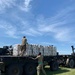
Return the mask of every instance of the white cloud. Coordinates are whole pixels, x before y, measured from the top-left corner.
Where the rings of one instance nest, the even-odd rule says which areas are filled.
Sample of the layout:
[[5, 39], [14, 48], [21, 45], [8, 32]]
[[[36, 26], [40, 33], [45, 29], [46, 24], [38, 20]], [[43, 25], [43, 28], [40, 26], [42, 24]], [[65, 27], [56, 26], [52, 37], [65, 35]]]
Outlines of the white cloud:
[[[63, 20], [61, 21], [67, 21], [71, 16], [72, 15], [73, 15], [75, 10], [74, 5], [69, 5], [71, 6], [68, 6], [64, 8], [62, 8], [59, 10], [57, 12], [54, 17], [53, 15], [50, 19], [52, 22], [55, 21], [61, 20], [59, 21]], [[72, 18], [71, 17], [71, 19], [72, 19]], [[69, 21], [68, 20], [68, 22], [69, 22]]]
[[55, 38], [60, 41], [67, 41], [71, 40], [71, 34], [69, 33], [71, 33], [69, 28], [62, 28], [58, 29], [58, 27], [55, 33]]
[[61, 26], [66, 23], [64, 22], [64, 20], [63, 22], [57, 22], [50, 24], [52, 23], [49, 24], [47, 24], [39, 25], [38, 29], [39, 28], [38, 30], [42, 32], [55, 32], [56, 27]]
[[61, 28], [61, 25], [60, 27], [56, 26], [52, 25], [54, 26], [50, 25], [48, 26], [46, 25], [43, 27], [39, 29], [41, 30], [39, 30], [41, 34], [46, 34], [47, 36], [47, 33], [52, 34], [50, 33], [54, 34], [52, 36], [58, 40], [63, 41], [67, 41], [71, 38], [70, 35], [70, 29], [68, 28], [63, 29], [65, 28]]
[[31, 36], [35, 36], [42, 35], [40, 32], [32, 28], [30, 28], [28, 29], [23, 31], [20, 33], [25, 34]]
[[[7, 8], [12, 8], [14, 5], [16, 9], [17, 7], [22, 10], [26, 12], [28, 12], [30, 10], [31, 7], [31, 4], [30, 4], [32, 0], [24, 0], [24, 3], [23, 0], [21, 1], [22, 4], [19, 3], [20, 1], [19, 0], [0, 0], [0, 14], [2, 12], [3, 13]], [[18, 3], [17, 3], [18, 2]]]
[[71, 10], [71, 7], [67, 7], [67, 8], [60, 10], [59, 13], [54, 16], [50, 18], [44, 18], [44, 16], [43, 16], [36, 18], [34, 19], [36, 19], [35, 22], [35, 26], [28, 25], [32, 23], [29, 23], [29, 21], [26, 22], [25, 20], [25, 22], [21, 19], [23, 26], [22, 24], [23, 27], [22, 28], [23, 30], [19, 33], [25, 34], [31, 36], [41, 36], [45, 34], [47, 34], [45, 35], [49, 34], [54, 38], [60, 41], [68, 41], [72, 39], [74, 37], [71, 37], [71, 32], [72, 28], [70, 27], [68, 27], [68, 25], [71, 21], [71, 19], [68, 20], [69, 17], [72, 17], [70, 16], [66, 16], [72, 13], [71, 12], [75, 10], [73, 7]]
[[0, 0], [0, 12], [2, 12], [7, 8], [13, 7], [11, 6], [14, 5], [15, 0]]
[[22, 6], [20, 6], [20, 9], [26, 12], [28, 12], [30, 10], [31, 6], [30, 4], [32, 0], [25, 0]]
[[[75, 14], [74, 14], [75, 8], [73, 6], [70, 6], [60, 10], [60, 11], [58, 11], [58, 13], [56, 15], [50, 18], [47, 19], [47, 18], [42, 17], [40, 18], [40, 16], [37, 21], [40, 22], [38, 23], [38, 29], [40, 31], [40, 33], [46, 34], [49, 33], [50, 35], [52, 33], [54, 34], [52, 36], [56, 39], [60, 41], [69, 41], [75, 37], [74, 35], [72, 36], [71, 32], [72, 33], [73, 27], [70, 25], [71, 24], [71, 21], [72, 23], [75, 21], [73, 17]], [[38, 20], [39, 20], [39, 21]], [[73, 21], [73, 22], [72, 22]], [[69, 27], [70, 26], [70, 27]]]
[[17, 30], [14, 25], [14, 28], [13, 25], [10, 24], [6, 22], [2, 21], [2, 23], [0, 20], [0, 29], [2, 29], [7, 37], [17, 38], [16, 33], [17, 35]]
[[[22, 25], [18, 26], [22, 28], [13, 27], [12, 25], [9, 25], [9, 28], [7, 24], [6, 26], [7, 23], [2, 26], [5, 26], [5, 28], [1, 28], [6, 30], [6, 32], [4, 32], [10, 36], [16, 37], [17, 31], [17, 29], [20, 29], [19, 33], [22, 34], [20, 33], [25, 34], [31, 36], [41, 36], [45, 34], [46, 35], [48, 33], [52, 35], [52, 37], [53, 37], [58, 40], [60, 41], [64, 41], [65, 39], [65, 41], [71, 39], [73, 37], [70, 37], [71, 33], [70, 30], [71, 32], [71, 28], [67, 28], [68, 23], [70, 23], [70, 19], [69, 21], [67, 21], [69, 17], [72, 17], [67, 15], [71, 14], [71, 12], [75, 10], [75, 8], [74, 7], [70, 7], [69, 5], [69, 7], [62, 9], [55, 14], [57, 15], [50, 17], [52, 18], [45, 18], [44, 16], [40, 17], [38, 17], [38, 21], [36, 17], [32, 19], [34, 20], [33, 21], [35, 20], [35, 27], [33, 24], [34, 22], [32, 23], [29, 22], [31, 21], [27, 19], [23, 17], [24, 18], [20, 17], [15, 18], [20, 22], [20, 23]], [[16, 7], [17, 6], [22, 10], [26, 12], [28, 12], [30, 10], [31, 6], [31, 4], [30, 4], [32, 0], [24, 0], [24, 2], [22, 2], [22, 5], [18, 5], [17, 3]], [[0, 6], [4, 6], [4, 8], [9, 7], [11, 7], [14, 3], [15, 0], [14, 1], [12, 0], [0, 0], [0, 4], [2, 4]], [[17, 15], [18, 13], [18, 11], [17, 13], [16, 15], [19, 16]], [[54, 35], [51, 34], [52, 32], [53, 34]], [[65, 27], [65, 32], [64, 30]], [[65, 26], [66, 24], [66, 28]], [[67, 38], [68, 35], [68, 39]], [[32, 25], [34, 26], [31, 26]]]
[[[61, 23], [60, 21], [56, 23], [57, 22], [55, 22], [51, 24], [52, 23], [48, 24], [50, 23], [43, 25], [45, 24], [41, 23], [43, 24], [38, 26], [38, 32], [39, 30], [41, 34], [47, 34], [45, 35], [49, 34], [56, 39], [60, 41], [67, 41], [71, 40], [72, 36], [71, 38], [71, 34], [72, 28], [71, 27], [69, 28], [66, 26], [64, 25], [67, 25], [67, 22], [62, 21]], [[45, 21], [44, 20], [44, 22], [45, 22]]]

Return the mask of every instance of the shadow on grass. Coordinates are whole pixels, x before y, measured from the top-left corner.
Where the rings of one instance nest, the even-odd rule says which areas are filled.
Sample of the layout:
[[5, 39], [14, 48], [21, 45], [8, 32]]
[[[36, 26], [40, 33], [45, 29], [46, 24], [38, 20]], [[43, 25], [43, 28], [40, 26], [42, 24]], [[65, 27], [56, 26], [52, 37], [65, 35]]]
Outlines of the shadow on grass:
[[[69, 70], [60, 68], [56, 71], [52, 71], [48, 68], [45, 68], [45, 70], [47, 74], [48, 75], [53, 75], [60, 74], [65, 72], [69, 72]], [[42, 72], [40, 75], [44, 75]]]

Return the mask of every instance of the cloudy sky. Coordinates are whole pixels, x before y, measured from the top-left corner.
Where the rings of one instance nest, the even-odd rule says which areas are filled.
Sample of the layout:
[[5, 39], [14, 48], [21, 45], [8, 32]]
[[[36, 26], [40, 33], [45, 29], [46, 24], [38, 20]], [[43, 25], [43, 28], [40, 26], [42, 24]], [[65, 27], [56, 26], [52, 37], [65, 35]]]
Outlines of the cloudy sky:
[[57, 47], [57, 51], [61, 54], [70, 54], [72, 53], [71, 49], [71, 45], [74, 45], [75, 47], [75, 0], [0, 0], [0, 47], [5, 46], [3, 45], [8, 45], [21, 44], [21, 40], [24, 35], [27, 37], [28, 43], [33, 44], [49, 45], [53, 45]]

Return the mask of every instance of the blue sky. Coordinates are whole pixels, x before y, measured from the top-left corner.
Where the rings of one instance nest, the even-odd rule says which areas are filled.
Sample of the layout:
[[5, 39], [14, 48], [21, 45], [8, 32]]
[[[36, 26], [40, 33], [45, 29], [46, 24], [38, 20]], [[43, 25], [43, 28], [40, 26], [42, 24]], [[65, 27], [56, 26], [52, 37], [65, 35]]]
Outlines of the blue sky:
[[21, 44], [21, 40], [24, 35], [27, 37], [28, 43], [33, 44], [49, 45], [53, 45], [57, 47], [57, 51], [61, 54], [70, 54], [72, 53], [71, 49], [71, 45], [74, 45], [75, 47], [75, 0], [0, 0], [0, 47], [7, 45]]

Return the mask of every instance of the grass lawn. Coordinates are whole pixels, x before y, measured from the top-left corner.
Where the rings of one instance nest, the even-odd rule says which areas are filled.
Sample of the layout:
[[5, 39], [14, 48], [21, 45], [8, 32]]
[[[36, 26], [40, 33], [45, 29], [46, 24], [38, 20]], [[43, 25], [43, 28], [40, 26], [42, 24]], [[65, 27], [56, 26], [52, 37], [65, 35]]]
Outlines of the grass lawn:
[[[45, 70], [47, 74], [48, 75], [75, 75], [75, 68], [73, 69], [64, 67], [60, 67], [58, 71], [51, 71], [49, 70], [49, 66], [47, 66], [46, 65]], [[45, 75], [43, 74], [41, 73], [41, 75]]]

